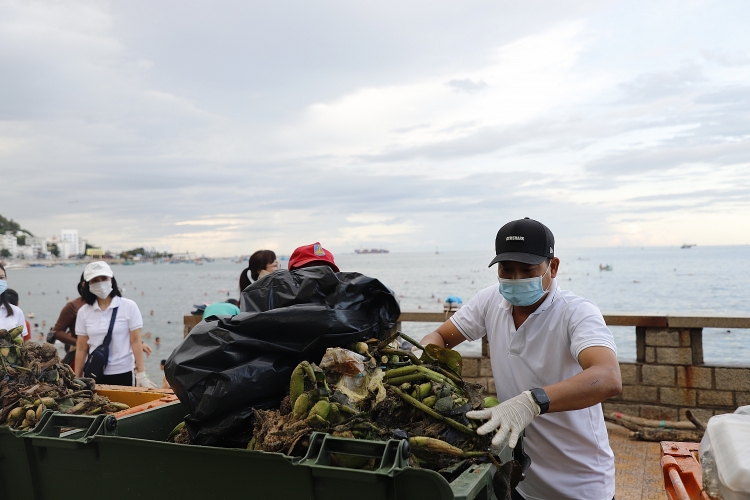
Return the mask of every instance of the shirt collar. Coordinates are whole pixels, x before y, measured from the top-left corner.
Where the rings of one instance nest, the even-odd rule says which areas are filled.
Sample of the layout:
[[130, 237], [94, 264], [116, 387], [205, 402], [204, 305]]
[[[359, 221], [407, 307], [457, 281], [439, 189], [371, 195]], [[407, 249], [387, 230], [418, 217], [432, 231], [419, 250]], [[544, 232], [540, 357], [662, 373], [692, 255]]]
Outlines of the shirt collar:
[[[120, 297], [118, 296], [114, 296], [116, 297], [113, 297], [111, 302], [107, 309], [111, 309], [115, 307], [119, 307], [120, 303]], [[95, 300], [93, 306], [95, 310], [101, 311], [101, 309], [99, 305], [98, 300]]]
[[[549, 288], [549, 291], [545, 299], [542, 303], [531, 315], [532, 316], [540, 313], [546, 310], [554, 301], [559, 291], [559, 287], [558, 286], [555, 278], [553, 278]], [[498, 306], [510, 312], [512, 304], [505, 299], [501, 293], [501, 302]]]
[[554, 301], [559, 290], [557, 283], [555, 278], [553, 278], [550, 285], [549, 291], [546, 298], [540, 306], [532, 315], [541, 313], [551, 306]]

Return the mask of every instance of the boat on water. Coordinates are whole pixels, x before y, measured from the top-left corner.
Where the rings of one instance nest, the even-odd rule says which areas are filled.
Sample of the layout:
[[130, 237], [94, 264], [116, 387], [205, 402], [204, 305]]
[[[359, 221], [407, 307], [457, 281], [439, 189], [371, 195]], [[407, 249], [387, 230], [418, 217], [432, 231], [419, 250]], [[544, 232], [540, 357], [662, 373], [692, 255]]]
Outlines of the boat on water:
[[355, 249], [355, 253], [358, 254], [385, 254], [389, 253], [389, 250], [385, 249], [375, 249], [377, 248], [365, 249], [361, 248], [359, 249]]
[[600, 264], [599, 266], [599, 270], [602, 271], [612, 271], [612, 266], [608, 264], [602, 265], [604, 264]]
[[680, 247], [683, 249], [688, 249], [694, 246], [698, 246], [695, 244], [684, 244]]

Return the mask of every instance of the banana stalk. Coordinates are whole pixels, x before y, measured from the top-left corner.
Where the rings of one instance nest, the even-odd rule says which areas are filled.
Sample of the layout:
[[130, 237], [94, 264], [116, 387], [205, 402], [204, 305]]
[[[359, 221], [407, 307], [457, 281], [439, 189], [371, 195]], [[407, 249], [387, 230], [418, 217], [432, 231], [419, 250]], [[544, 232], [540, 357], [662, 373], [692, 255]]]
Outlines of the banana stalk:
[[327, 418], [331, 409], [331, 405], [327, 400], [322, 399], [317, 402], [310, 411], [308, 417], [310, 418], [316, 415], [321, 417], [323, 419]]
[[310, 407], [311, 401], [311, 397], [309, 393], [303, 392], [296, 400], [293, 406], [293, 417], [295, 421], [305, 418], [308, 414]]
[[[405, 382], [413, 382], [426, 379], [441, 383], [447, 383], [457, 389], [459, 389], [458, 385], [451, 379], [424, 366], [410, 366], [387, 371], [386, 376], [387, 382], [392, 385], [399, 385]], [[398, 371], [400, 370], [405, 370], [402, 372]], [[393, 372], [398, 372], [394, 375]], [[404, 369], [409, 369], [408, 371]]]
[[23, 330], [24, 325], [19, 325], [8, 331], [8, 334], [12, 337], [10, 338], [14, 339], [21, 335]]
[[185, 421], [182, 421], [174, 427], [174, 428], [170, 433], [166, 440], [168, 442], [173, 442], [174, 439], [180, 432], [185, 426]]
[[432, 393], [432, 384], [431, 382], [427, 382], [422, 384], [418, 387], [419, 395], [418, 393], [418, 398], [419, 400], [423, 400]]
[[464, 425], [448, 417], [446, 417], [438, 413], [431, 408], [419, 401], [406, 394], [396, 387], [392, 385], [391, 389], [400, 397], [418, 409], [426, 413], [436, 419], [443, 422], [448, 425], [461, 432], [468, 435], [476, 435], [475, 431]]
[[464, 451], [444, 441], [434, 438], [422, 436], [418, 436], [408, 438], [408, 442], [413, 449], [416, 449], [428, 451], [432, 453], [443, 453], [465, 458], [483, 456], [487, 455], [487, 452], [472, 452]]
[[305, 377], [312, 383], [316, 383], [316, 377], [313, 369], [309, 362], [303, 361], [295, 368], [292, 374], [290, 384], [290, 404], [294, 407], [298, 397], [305, 392]]
[[395, 349], [381, 349], [380, 352], [384, 354], [395, 355], [407, 357], [411, 360], [414, 365], [421, 365], [422, 361], [418, 359], [413, 352]]
[[385, 378], [387, 379], [398, 378], [412, 374], [417, 371], [418, 366], [411, 365], [413, 366], [408, 366], [392, 369], [385, 372]]
[[496, 398], [492, 397], [485, 397], [484, 400], [484, 408], [491, 408], [500, 404], [500, 403]]
[[437, 400], [438, 399], [436, 395], [432, 395], [427, 397], [422, 400], [422, 403], [431, 408], [434, 406]]
[[423, 373], [413, 373], [412, 374], [394, 378], [387, 379], [387, 383], [391, 385], [399, 386], [405, 383], [414, 382], [419, 382], [423, 381], [426, 377]]

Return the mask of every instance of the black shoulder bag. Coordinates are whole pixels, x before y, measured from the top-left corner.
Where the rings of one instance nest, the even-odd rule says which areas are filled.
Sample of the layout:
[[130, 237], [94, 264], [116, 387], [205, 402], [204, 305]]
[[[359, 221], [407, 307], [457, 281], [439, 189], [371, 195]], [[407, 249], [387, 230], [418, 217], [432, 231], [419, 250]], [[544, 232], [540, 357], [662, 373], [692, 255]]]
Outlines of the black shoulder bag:
[[110, 322], [108, 331], [101, 345], [95, 348], [89, 355], [84, 366], [83, 371], [84, 377], [89, 377], [95, 380], [101, 377], [108, 363], [109, 353], [109, 346], [110, 344], [117, 313], [119, 307], [115, 307], [112, 312], [111, 320]]

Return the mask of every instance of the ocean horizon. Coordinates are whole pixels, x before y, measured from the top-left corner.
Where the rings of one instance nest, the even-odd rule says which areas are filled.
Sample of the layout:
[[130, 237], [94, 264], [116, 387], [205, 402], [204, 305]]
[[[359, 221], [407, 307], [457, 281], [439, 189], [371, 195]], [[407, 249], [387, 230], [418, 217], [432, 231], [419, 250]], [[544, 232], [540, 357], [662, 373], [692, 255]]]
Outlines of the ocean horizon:
[[[559, 286], [593, 301], [603, 313], [686, 314], [698, 316], [729, 315], [750, 316], [750, 304], [743, 293], [750, 288], [750, 278], [737, 264], [750, 257], [750, 246], [744, 246], [697, 246], [687, 249], [676, 247], [622, 247], [557, 249], [561, 264], [557, 280]], [[114, 273], [123, 288], [123, 295], [137, 301], [144, 319], [144, 341], [154, 347], [154, 354], [145, 362], [152, 380], [160, 380], [159, 360], [166, 358], [183, 338], [183, 315], [189, 314], [195, 305], [239, 297], [238, 278], [245, 266], [232, 259], [219, 259], [200, 265], [139, 263], [133, 266], [113, 266]], [[484, 287], [497, 286], [496, 267], [487, 268], [493, 252], [392, 252], [385, 254], [337, 253], [335, 259], [342, 271], [355, 271], [377, 278], [397, 294], [403, 311], [441, 312], [447, 295], [457, 295], [466, 303]], [[17, 268], [8, 272], [8, 286], [19, 292], [21, 307], [30, 319], [35, 341], [53, 325], [66, 301], [76, 297], [76, 284], [83, 267]], [[704, 356], [707, 364], [748, 364], [750, 360], [750, 330], [705, 328], [704, 333]], [[610, 327], [618, 345], [618, 357], [625, 362], [635, 360], [635, 327]], [[419, 338], [436, 328], [436, 323], [403, 323], [403, 330]], [[482, 350], [479, 342], [463, 343], [458, 350], [476, 356]], [[158, 349], [153, 342], [157, 336], [162, 340]], [[600, 266], [609, 266], [609, 271], [600, 270]]]

